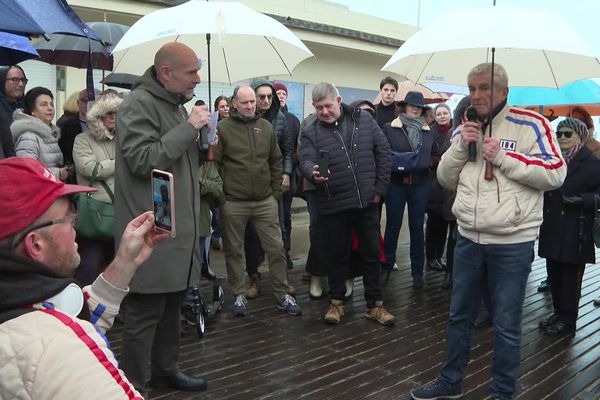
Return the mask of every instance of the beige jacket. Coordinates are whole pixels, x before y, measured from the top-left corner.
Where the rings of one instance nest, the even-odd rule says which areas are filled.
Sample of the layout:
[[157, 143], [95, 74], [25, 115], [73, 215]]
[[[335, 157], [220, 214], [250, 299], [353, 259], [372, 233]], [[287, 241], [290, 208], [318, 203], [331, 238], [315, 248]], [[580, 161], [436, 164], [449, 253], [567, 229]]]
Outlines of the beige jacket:
[[104, 125], [101, 118], [110, 112], [116, 112], [118, 107], [123, 100], [119, 97], [110, 95], [108, 96], [103, 96], [97, 101], [93, 105], [87, 113], [88, 130], [76, 136], [73, 147], [73, 158], [77, 175], [77, 182], [82, 185], [88, 185], [96, 164], [99, 164], [96, 180], [92, 186], [99, 190], [91, 195], [93, 198], [110, 203], [111, 199], [100, 182], [100, 180], [104, 181], [114, 193], [115, 162], [115, 152], [116, 146], [114, 132], [109, 132]]
[[484, 180], [485, 162], [481, 156], [482, 139], [477, 145], [477, 162], [468, 162], [468, 147], [460, 141], [460, 127], [453, 135], [453, 142], [448, 151], [443, 155], [437, 170], [437, 177], [442, 186], [457, 193], [452, 212], [456, 216], [460, 234], [475, 242], [485, 244], [500, 244], [519, 243], [535, 240], [542, 221], [543, 192], [561, 187], [566, 175], [566, 164], [562, 158], [556, 137], [547, 119], [534, 112], [506, 105], [493, 120], [493, 137], [499, 140], [501, 149], [493, 162], [494, 180]]

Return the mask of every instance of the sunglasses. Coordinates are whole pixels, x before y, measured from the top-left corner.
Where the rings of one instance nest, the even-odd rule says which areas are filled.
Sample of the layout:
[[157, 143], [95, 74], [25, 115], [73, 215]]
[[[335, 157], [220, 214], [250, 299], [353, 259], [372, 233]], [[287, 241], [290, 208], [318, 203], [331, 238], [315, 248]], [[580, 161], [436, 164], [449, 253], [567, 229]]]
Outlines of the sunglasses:
[[258, 98], [261, 100], [269, 99], [270, 101], [273, 97], [273, 95], [271, 94], [267, 94], [265, 95], [258, 95]]
[[559, 138], [564, 135], [565, 138], [571, 138], [573, 134], [573, 131], [558, 131], [556, 134], [558, 139]]

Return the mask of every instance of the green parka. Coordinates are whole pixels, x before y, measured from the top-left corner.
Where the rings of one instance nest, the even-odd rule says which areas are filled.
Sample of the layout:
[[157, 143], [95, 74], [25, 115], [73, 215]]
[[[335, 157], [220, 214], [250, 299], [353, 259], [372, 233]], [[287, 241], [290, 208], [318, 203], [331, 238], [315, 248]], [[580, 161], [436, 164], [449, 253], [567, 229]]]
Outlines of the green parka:
[[151, 257], [139, 269], [130, 284], [130, 292], [143, 294], [176, 292], [187, 289], [191, 265], [199, 262], [197, 239], [197, 227], [199, 204], [199, 175], [200, 153], [196, 143], [197, 131], [187, 120], [187, 113], [182, 105], [184, 101], [180, 95], [168, 91], [156, 80], [154, 70], [151, 66], [134, 85], [131, 94], [124, 99], [117, 113], [117, 144], [115, 174], [115, 210], [116, 216], [115, 237], [118, 244], [127, 223], [139, 214], [152, 209], [151, 171], [155, 168], [173, 173], [174, 179], [174, 192], [176, 237], [167, 239], [156, 247]]

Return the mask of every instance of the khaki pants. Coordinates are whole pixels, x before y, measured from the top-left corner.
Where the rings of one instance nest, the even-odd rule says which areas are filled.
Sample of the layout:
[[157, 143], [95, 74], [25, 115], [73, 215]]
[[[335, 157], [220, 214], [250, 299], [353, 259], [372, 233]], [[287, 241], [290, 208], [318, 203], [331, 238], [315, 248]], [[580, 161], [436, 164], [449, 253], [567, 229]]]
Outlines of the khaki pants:
[[257, 201], [227, 201], [220, 209], [220, 215], [223, 232], [223, 243], [228, 279], [230, 285], [235, 295], [245, 295], [248, 285], [248, 278], [243, 264], [244, 236], [246, 224], [252, 222], [259, 237], [268, 260], [271, 280], [275, 297], [279, 300], [285, 295], [287, 287], [286, 261], [283, 246], [281, 231], [278, 220], [278, 202], [271, 196], [263, 200]]

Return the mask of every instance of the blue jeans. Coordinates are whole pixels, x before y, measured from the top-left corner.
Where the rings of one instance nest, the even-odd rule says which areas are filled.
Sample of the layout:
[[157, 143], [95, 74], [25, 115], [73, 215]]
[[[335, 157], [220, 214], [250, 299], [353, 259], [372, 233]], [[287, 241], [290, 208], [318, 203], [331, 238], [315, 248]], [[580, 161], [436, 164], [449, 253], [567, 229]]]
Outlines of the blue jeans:
[[[454, 255], [453, 288], [452, 292], [446, 345], [447, 359], [439, 374], [439, 380], [449, 385], [456, 385], [462, 382], [470, 356], [471, 338], [475, 319], [480, 305], [481, 287], [481, 279], [487, 279], [487, 287], [491, 296], [493, 323], [495, 329], [494, 350], [491, 369], [494, 381], [491, 387], [492, 392], [511, 399], [516, 389], [516, 383], [519, 373], [521, 338], [521, 328], [522, 310], [526, 284], [531, 267], [534, 241], [514, 244], [490, 244], [484, 245], [475, 243], [458, 234]], [[487, 269], [487, 277], [484, 278], [484, 269]]]
[[386, 217], [387, 218], [384, 239], [384, 254], [388, 263], [383, 267], [390, 269], [396, 261], [396, 254], [398, 238], [402, 224], [405, 206], [408, 202], [408, 214], [410, 237], [410, 249], [411, 271], [413, 277], [421, 277], [423, 274], [423, 270], [425, 258], [424, 251], [424, 231], [423, 229], [425, 212], [431, 189], [431, 180], [418, 184], [404, 185], [391, 182], [385, 195]]

